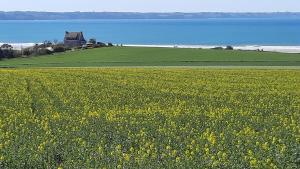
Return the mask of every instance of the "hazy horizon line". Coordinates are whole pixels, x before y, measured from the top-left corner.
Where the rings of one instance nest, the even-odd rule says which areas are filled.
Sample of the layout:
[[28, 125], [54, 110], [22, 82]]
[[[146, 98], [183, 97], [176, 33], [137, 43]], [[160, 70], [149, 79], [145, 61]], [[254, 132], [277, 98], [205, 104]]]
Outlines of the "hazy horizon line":
[[178, 11], [172, 11], [174, 12], [169, 11], [165, 12], [161, 11], [160, 12], [154, 11], [150, 12], [152, 11], [143, 12], [137, 11], [38, 11], [24, 10], [6, 11], [0, 10], [0, 12], [41, 12], [58, 13], [94, 13], [238, 13], [236, 14], [241, 13], [300, 13], [300, 11], [266, 11], [264, 12], [260, 11], [254, 12], [256, 11], [248, 11], [250, 12], [244, 11], [243, 12], [237, 11], [202, 11], [196, 12]]

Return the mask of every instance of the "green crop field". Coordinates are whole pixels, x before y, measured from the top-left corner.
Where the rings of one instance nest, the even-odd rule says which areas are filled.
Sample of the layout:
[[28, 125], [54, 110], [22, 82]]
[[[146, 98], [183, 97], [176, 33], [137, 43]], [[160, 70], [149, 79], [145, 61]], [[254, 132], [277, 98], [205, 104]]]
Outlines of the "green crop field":
[[[53, 68], [49, 69], [0, 69], [0, 168], [148, 168], [300, 168], [300, 70], [295, 70], [204, 69], [170, 68], [88, 68]], [[90, 65], [88, 60], [119, 61], [133, 60], [140, 61], [144, 58], [147, 63], [154, 60], [164, 63], [169, 59], [177, 63], [187, 55], [195, 54], [187, 60], [207, 59], [209, 54], [216, 54], [212, 58], [219, 61], [218, 53], [232, 56], [223, 60], [233, 60], [256, 54], [252, 60], [258, 60], [262, 57], [280, 61], [281, 54], [246, 52], [226, 52], [199, 50], [177, 50], [163, 49], [159, 58], [155, 49], [111, 48], [113, 49], [100, 49], [39, 58], [9, 61], [6, 62], [12, 64], [30, 62], [45, 66], [45, 60], [61, 61], [66, 66], [76, 65], [74, 61], [86, 56], [79, 64]], [[283, 55], [288, 60], [297, 59], [298, 55]], [[136, 51], [135, 60], [128, 54]]]
[[[266, 52], [192, 49], [158, 48], [112, 47], [68, 52], [45, 56], [0, 60], [0, 67], [10, 69], [0, 69], [0, 168], [172, 168], [300, 168], [300, 69], [300, 54], [289, 54]], [[212, 69], [198, 66], [217, 66]]]
[[232, 51], [218, 50], [196, 49], [186, 49], [164, 48], [154, 48], [120, 47], [113, 47], [111, 48], [107, 48], [93, 49], [81, 51], [67, 52], [66, 53], [44, 56], [25, 58], [20, 58], [0, 61], [0, 67], [91, 67], [114, 66], [300, 66], [300, 54], [288, 54], [267, 52], [245, 51]]

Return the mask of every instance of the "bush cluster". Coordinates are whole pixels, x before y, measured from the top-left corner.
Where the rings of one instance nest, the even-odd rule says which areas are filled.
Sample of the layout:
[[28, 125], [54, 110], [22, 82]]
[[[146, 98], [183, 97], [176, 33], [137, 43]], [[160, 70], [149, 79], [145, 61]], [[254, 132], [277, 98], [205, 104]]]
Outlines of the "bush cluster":
[[226, 46], [225, 48], [221, 47], [216, 47], [210, 49], [219, 50], [234, 50], [233, 46]]
[[36, 56], [47, 55], [51, 54], [56, 53], [64, 52], [68, 50], [76, 50], [92, 48], [108, 47], [112, 47], [113, 45], [114, 44], [110, 43], [97, 42], [96, 39], [90, 39], [88, 44], [86, 45], [81, 46], [73, 48], [69, 48], [65, 47], [63, 43], [56, 43], [58, 42], [53, 43], [49, 41], [44, 41], [44, 43], [42, 44], [36, 44], [35, 46], [26, 48], [21, 50], [14, 50], [12, 46], [8, 44], [3, 44], [5, 45], [0, 46], [0, 59], [6, 59], [20, 57]]
[[7, 44], [2, 44], [4, 45], [0, 46], [0, 59], [9, 58], [13, 58], [21, 56], [21, 52], [16, 50], [15, 49], [14, 51], [12, 46]]

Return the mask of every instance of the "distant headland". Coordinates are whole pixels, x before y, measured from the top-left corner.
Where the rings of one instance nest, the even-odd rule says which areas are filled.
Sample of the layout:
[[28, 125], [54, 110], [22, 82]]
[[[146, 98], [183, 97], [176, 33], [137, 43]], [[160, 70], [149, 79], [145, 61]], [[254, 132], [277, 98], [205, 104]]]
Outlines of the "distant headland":
[[48, 12], [26, 11], [16, 11], [8, 12], [0, 11], [0, 20], [60, 20], [83, 19], [194, 19], [217, 18], [300, 18], [300, 12], [285, 12], [263, 13], [233, 13], [211, 12], [189, 13], [182, 13], [178, 12], [170, 13], [148, 13], [126, 12]]

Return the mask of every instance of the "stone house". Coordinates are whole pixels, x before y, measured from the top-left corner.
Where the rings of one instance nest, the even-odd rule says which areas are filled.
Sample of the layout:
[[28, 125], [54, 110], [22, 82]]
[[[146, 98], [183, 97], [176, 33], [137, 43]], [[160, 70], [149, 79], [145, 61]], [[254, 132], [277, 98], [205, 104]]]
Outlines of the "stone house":
[[64, 42], [64, 46], [68, 48], [81, 47], [81, 46], [86, 44], [86, 41], [84, 37], [82, 32], [70, 32], [66, 31], [65, 34]]

